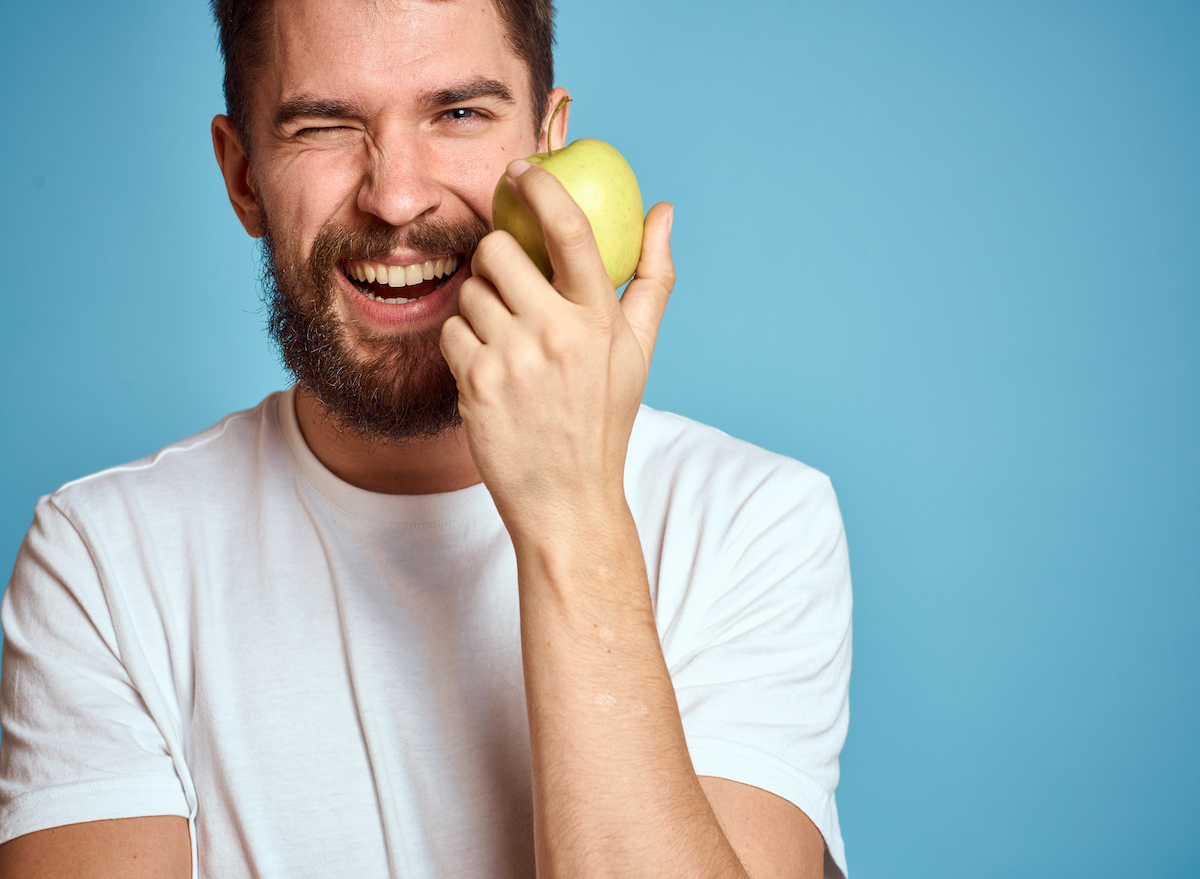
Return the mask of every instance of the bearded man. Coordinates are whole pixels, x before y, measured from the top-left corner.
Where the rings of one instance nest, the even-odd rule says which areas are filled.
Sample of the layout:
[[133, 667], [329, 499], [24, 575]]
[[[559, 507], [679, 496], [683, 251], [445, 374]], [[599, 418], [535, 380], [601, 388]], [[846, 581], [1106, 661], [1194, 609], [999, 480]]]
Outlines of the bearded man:
[[[588, 876], [787, 877], [842, 875], [845, 865], [833, 794], [847, 721], [851, 601], [843, 528], [829, 481], [812, 469], [639, 404], [673, 277], [670, 204], [648, 211], [638, 273], [620, 298], [607, 277], [585, 216], [552, 176], [520, 159], [566, 137], [567, 113], [551, 118], [567, 92], [552, 86], [550, 0], [217, 0], [229, 114], [213, 121], [214, 148], [234, 211], [267, 253], [272, 332], [297, 385], [151, 458], [74, 482], [41, 500], [4, 601], [0, 872], [6, 877]], [[500, 176], [545, 229], [554, 277], [549, 283], [509, 235], [489, 232], [492, 192]]]

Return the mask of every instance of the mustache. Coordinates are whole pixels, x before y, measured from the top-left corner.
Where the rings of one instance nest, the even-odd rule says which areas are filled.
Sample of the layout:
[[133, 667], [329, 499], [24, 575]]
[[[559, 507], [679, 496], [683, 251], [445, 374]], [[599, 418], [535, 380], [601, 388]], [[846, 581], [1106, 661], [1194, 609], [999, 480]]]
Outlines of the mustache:
[[416, 221], [403, 227], [395, 227], [382, 222], [373, 222], [360, 227], [349, 227], [339, 224], [327, 224], [317, 235], [309, 260], [313, 280], [320, 286], [332, 268], [340, 262], [355, 259], [362, 260], [385, 261], [396, 249], [405, 249], [428, 253], [469, 255], [474, 252], [479, 243], [491, 230], [490, 226], [481, 216], [473, 215], [470, 219], [453, 223], [438, 219]]

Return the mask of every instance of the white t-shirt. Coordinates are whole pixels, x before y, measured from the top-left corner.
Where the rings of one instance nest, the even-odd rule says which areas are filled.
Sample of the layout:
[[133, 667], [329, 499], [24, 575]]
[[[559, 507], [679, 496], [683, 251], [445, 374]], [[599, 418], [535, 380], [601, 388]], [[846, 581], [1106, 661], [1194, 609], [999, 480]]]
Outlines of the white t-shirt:
[[[366, 492], [340, 481], [315, 459], [298, 429], [292, 392], [284, 392], [150, 458], [78, 480], [40, 501], [3, 602], [4, 649], [0, 698], [0, 842], [47, 827], [108, 818], [176, 814], [190, 820], [194, 874], [223, 879], [321, 877], [533, 877], [530, 751], [521, 666], [515, 558], [509, 537], [483, 484], [443, 495], [393, 496]], [[626, 466], [627, 495], [641, 536], [660, 636], [696, 771], [768, 789], [801, 807], [826, 838], [826, 875], [846, 869], [834, 795], [848, 719], [851, 593], [843, 525], [829, 479], [810, 468], [680, 417], [642, 408], [631, 439]]]

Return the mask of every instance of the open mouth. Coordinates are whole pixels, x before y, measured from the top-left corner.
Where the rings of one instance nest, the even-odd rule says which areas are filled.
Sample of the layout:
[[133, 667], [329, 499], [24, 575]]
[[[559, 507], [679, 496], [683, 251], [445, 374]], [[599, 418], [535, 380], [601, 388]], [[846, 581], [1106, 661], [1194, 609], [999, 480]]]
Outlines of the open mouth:
[[415, 301], [438, 290], [456, 273], [464, 259], [459, 254], [403, 266], [364, 260], [346, 260], [342, 265], [342, 271], [355, 287], [369, 299], [388, 304], [402, 304]]

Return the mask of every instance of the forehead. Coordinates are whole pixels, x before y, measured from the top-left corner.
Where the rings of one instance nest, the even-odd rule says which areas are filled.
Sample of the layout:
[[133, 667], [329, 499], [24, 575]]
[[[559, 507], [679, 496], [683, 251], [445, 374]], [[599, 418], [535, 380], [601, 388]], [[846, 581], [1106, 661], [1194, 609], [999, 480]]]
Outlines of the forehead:
[[267, 67], [258, 75], [257, 96], [272, 105], [297, 96], [348, 100], [377, 111], [389, 108], [402, 110], [415, 104], [416, 97], [457, 82], [480, 78], [504, 82], [519, 101], [524, 98], [529, 71], [515, 54], [493, 0], [275, 0]]

